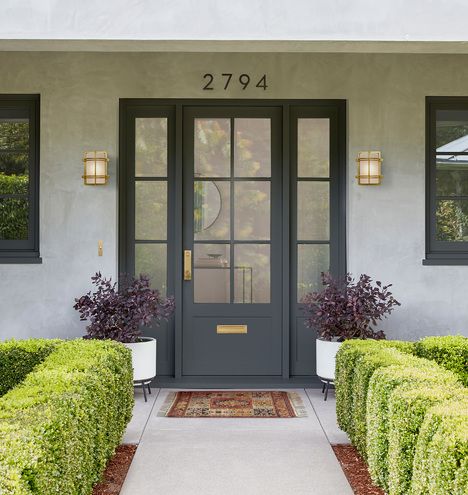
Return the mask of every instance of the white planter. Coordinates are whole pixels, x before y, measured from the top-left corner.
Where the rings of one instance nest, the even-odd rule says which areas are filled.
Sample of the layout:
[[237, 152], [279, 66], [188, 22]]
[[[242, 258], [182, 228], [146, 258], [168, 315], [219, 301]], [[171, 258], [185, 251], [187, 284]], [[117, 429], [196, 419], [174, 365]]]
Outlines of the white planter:
[[156, 343], [156, 339], [148, 337], [142, 337], [140, 342], [132, 343], [125, 343], [124, 345], [132, 351], [132, 364], [134, 376], [134, 381], [148, 381], [156, 376], [156, 351], [157, 347]]
[[335, 360], [336, 354], [342, 342], [325, 341], [318, 339], [316, 341], [316, 371], [318, 376], [323, 379], [326, 380], [334, 381], [335, 377]]

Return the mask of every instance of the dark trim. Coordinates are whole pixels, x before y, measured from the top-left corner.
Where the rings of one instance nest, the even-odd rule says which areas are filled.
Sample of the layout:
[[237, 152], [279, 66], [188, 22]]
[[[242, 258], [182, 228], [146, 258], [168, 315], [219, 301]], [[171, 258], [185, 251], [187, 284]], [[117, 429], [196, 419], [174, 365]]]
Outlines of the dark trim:
[[[422, 262], [424, 266], [447, 265], [468, 265], [468, 242], [458, 241], [436, 241], [436, 201], [442, 198], [437, 196], [436, 192], [436, 111], [441, 110], [468, 110], [468, 97], [450, 96], [426, 96], [426, 107], [425, 124], [426, 128], [425, 159], [426, 164], [425, 169], [425, 185], [426, 189], [425, 198], [426, 207], [425, 224], [426, 256]], [[457, 155], [461, 153], [447, 153], [451, 155]], [[449, 199], [461, 199], [456, 196]]]
[[244, 376], [234, 377], [220, 376], [222, 377], [210, 376], [198, 376], [175, 378], [168, 376], [158, 376], [153, 380], [152, 385], [157, 388], [194, 388], [207, 389], [211, 388], [242, 389], [249, 389], [260, 388], [271, 389], [310, 388], [321, 388], [323, 384], [317, 376], [298, 376], [282, 379], [278, 377]]
[[[168, 203], [173, 210], [173, 231], [168, 236], [168, 244], [172, 238], [174, 288], [172, 292], [176, 296], [177, 303], [174, 318], [174, 346], [173, 375], [160, 374], [155, 381], [156, 386], [215, 387], [269, 387], [320, 386], [317, 377], [309, 375], [302, 370], [293, 370], [294, 364], [291, 358], [295, 342], [291, 340], [290, 332], [293, 309], [298, 307], [295, 299], [291, 300], [292, 293], [296, 298], [296, 274], [291, 272], [289, 263], [283, 263], [281, 273], [283, 278], [282, 297], [283, 350], [282, 355], [282, 374], [274, 377], [249, 377], [183, 376], [182, 361], [183, 338], [182, 329], [183, 307], [182, 279], [183, 223], [183, 158], [182, 154], [183, 130], [183, 110], [192, 107], [277, 107], [283, 114], [283, 141], [288, 145], [292, 137], [290, 133], [292, 114], [298, 109], [305, 108], [331, 119], [330, 132], [332, 139], [334, 170], [330, 178], [322, 179], [332, 184], [331, 196], [335, 202], [330, 220], [333, 231], [333, 272], [343, 275], [346, 271], [346, 222], [347, 104], [345, 100], [207, 99], [120, 99], [119, 198], [119, 269], [126, 272], [129, 255], [127, 246], [130, 233], [126, 231], [134, 211], [128, 211], [132, 198], [129, 192], [134, 182], [129, 187], [126, 164], [133, 161], [132, 151], [128, 149], [133, 134], [130, 128], [132, 115], [144, 116], [145, 111], [154, 112], [156, 108], [171, 107], [175, 121], [173, 159], [174, 174], [173, 197], [174, 203]], [[292, 245], [296, 243], [294, 227], [289, 220], [295, 208], [289, 205], [289, 200], [295, 197], [293, 187], [294, 177], [291, 170], [292, 150], [285, 146], [282, 152], [283, 167], [282, 182], [283, 207], [281, 212], [282, 220], [282, 247], [284, 260], [295, 257]], [[310, 243], [321, 244], [329, 241], [311, 241]]]
[[42, 258], [38, 256], [30, 257], [21, 256], [7, 257], [2, 255], [4, 254], [0, 254], [0, 264], [42, 264]]
[[29, 193], [21, 196], [28, 198], [29, 206], [28, 240], [0, 240], [0, 264], [42, 263], [39, 251], [39, 230], [40, 158], [40, 94], [0, 94], [0, 110], [13, 117], [16, 114], [23, 113], [28, 115], [29, 121]]

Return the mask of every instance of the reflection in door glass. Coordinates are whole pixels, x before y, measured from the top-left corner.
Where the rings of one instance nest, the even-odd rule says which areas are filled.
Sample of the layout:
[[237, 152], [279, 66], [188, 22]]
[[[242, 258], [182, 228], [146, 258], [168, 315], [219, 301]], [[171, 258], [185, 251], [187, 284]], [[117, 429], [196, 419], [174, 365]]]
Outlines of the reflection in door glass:
[[151, 282], [151, 287], [160, 291], [163, 296], [166, 296], [167, 284], [167, 248], [165, 243], [157, 243], [153, 244], [139, 244], [135, 245], [135, 275], [144, 274], [149, 275]]
[[135, 181], [135, 238], [139, 240], [166, 240], [167, 236], [167, 181], [140, 181]]
[[230, 155], [231, 151], [230, 140], [230, 119], [195, 119], [194, 140], [194, 171], [196, 177], [230, 177]]
[[194, 303], [230, 303], [230, 248], [229, 244], [194, 244], [194, 251], [193, 272], [194, 294]]
[[235, 267], [234, 268], [234, 303], [270, 303], [270, 246], [267, 244], [236, 244], [234, 248]]
[[235, 187], [234, 223], [235, 229], [235, 240], [270, 240], [270, 181], [235, 181]]
[[167, 118], [136, 118], [135, 125], [135, 174], [138, 178], [142, 176], [151, 177], [159, 176], [164, 178], [167, 174]]
[[324, 181], [298, 181], [297, 188], [297, 238], [300, 240], [329, 240], [330, 211], [329, 196], [329, 183]]
[[329, 119], [306, 118], [308, 119], [299, 118], [298, 121], [298, 143], [297, 141], [298, 153], [297, 159], [298, 165], [298, 177], [329, 177], [329, 149], [330, 145], [329, 128]]
[[226, 181], [219, 181], [202, 180], [194, 182], [194, 230], [195, 240], [230, 240], [230, 184]]
[[329, 244], [298, 244], [298, 262], [297, 283], [298, 303], [307, 293], [319, 290], [321, 287], [320, 273], [329, 271]]
[[271, 177], [271, 130], [270, 119], [254, 118], [237, 118], [234, 123], [235, 139], [234, 162], [234, 171], [236, 177]]

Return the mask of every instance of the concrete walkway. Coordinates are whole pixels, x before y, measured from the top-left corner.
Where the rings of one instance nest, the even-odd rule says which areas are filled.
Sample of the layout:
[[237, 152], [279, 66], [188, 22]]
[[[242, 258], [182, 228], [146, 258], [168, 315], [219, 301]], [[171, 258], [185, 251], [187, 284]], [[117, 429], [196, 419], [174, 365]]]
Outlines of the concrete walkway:
[[134, 416], [124, 437], [124, 443], [140, 443], [120, 495], [302, 495], [352, 495], [352, 491], [331, 448], [330, 443], [348, 443], [347, 437], [336, 425], [334, 395], [330, 394], [328, 401], [324, 402], [320, 390], [297, 389], [307, 409], [308, 417], [287, 419], [186, 419], [157, 417], [158, 413], [170, 389], [153, 389], [148, 403], [144, 403], [141, 392], [137, 391]]

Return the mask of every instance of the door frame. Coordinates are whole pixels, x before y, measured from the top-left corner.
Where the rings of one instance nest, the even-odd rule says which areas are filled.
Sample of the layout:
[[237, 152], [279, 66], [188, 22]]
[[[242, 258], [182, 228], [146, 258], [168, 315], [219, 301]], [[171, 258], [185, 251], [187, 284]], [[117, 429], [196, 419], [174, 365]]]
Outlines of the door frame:
[[[119, 157], [117, 162], [118, 174], [118, 273], [128, 272], [129, 217], [134, 212], [129, 206], [129, 192], [134, 180], [129, 173], [127, 165], [129, 154], [129, 136], [133, 137], [129, 124], [135, 113], [151, 107], [171, 107], [174, 115], [173, 143], [169, 138], [168, 145], [172, 150], [173, 160], [168, 162], [168, 175], [173, 179], [173, 189], [168, 201], [168, 243], [173, 242], [172, 254], [168, 256], [168, 289], [177, 301], [174, 317], [173, 343], [174, 347], [173, 375], [157, 376], [156, 383], [160, 386], [173, 386], [179, 384], [202, 387], [219, 386], [233, 387], [240, 386], [259, 386], [280, 384], [284, 386], [318, 385], [317, 376], [291, 375], [291, 332], [292, 318], [297, 312], [292, 310], [291, 285], [297, 279], [294, 273], [291, 277], [291, 236], [290, 205], [292, 182], [290, 144], [295, 135], [290, 126], [290, 116], [296, 108], [327, 108], [335, 111], [337, 149], [334, 181], [338, 204], [330, 218], [330, 223], [336, 230], [335, 248], [338, 261], [337, 272], [343, 275], [346, 271], [347, 142], [347, 101], [340, 99], [235, 99], [121, 98], [119, 102]], [[182, 295], [183, 210], [183, 172], [182, 168], [183, 108], [187, 106], [274, 106], [281, 107], [283, 119], [282, 125], [283, 143], [283, 173], [282, 238], [283, 260], [290, 260], [282, 265], [282, 343], [282, 377], [263, 378], [259, 377], [208, 377], [184, 378], [182, 371]], [[170, 285], [169, 274], [175, 283]]]

